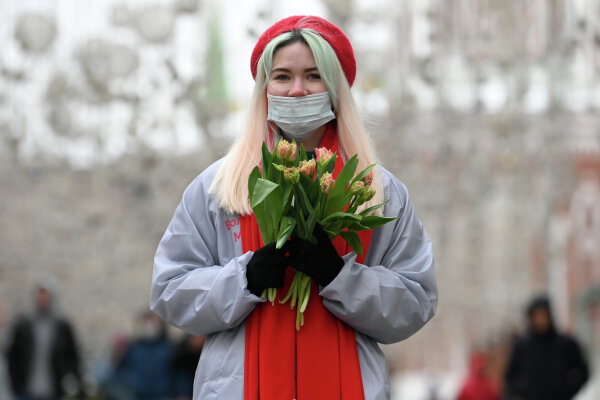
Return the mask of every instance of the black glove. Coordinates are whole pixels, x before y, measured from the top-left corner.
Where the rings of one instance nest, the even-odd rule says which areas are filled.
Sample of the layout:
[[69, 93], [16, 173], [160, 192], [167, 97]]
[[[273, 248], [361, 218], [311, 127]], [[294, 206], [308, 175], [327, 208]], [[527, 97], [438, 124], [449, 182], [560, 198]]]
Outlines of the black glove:
[[288, 262], [293, 268], [310, 276], [316, 280], [322, 286], [326, 286], [337, 276], [344, 265], [344, 261], [338, 254], [326, 233], [318, 223], [315, 227], [314, 234], [317, 240], [317, 244], [308, 241], [300, 238], [294, 237], [288, 242], [287, 247], [289, 254]]
[[283, 287], [284, 281], [285, 270], [289, 263], [285, 254], [284, 248], [280, 249], [276, 249], [275, 243], [271, 243], [255, 251], [247, 265], [246, 271], [246, 275], [248, 283], [247, 287], [250, 292], [258, 296], [262, 294], [263, 290], [269, 288], [279, 288]]

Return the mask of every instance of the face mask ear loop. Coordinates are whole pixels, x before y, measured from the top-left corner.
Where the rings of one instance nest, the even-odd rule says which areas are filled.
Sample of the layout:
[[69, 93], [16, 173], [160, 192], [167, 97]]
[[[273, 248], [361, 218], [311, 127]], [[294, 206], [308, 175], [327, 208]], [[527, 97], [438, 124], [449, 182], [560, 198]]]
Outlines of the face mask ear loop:
[[[267, 120], [267, 124], [269, 129], [269, 140], [267, 143], [270, 151], [272, 152], [279, 141], [283, 137], [279, 127], [275, 124]], [[268, 114], [268, 95], [265, 89], [263, 99], [264, 98], [265, 108]]]

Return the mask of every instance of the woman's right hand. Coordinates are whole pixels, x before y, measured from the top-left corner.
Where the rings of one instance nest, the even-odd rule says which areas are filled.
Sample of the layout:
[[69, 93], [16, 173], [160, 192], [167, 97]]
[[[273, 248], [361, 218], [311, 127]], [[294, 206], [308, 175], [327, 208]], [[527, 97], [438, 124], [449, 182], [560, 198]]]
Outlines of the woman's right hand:
[[247, 265], [246, 272], [247, 281], [248, 281], [247, 287], [250, 292], [257, 296], [261, 296], [262, 292], [268, 288], [281, 288], [284, 284], [284, 280], [285, 270], [288, 265], [288, 261], [285, 255], [285, 246], [281, 249], [276, 249], [275, 243], [271, 243], [255, 251]]
[[316, 244], [304, 239], [293, 237], [287, 244], [287, 248], [289, 252], [289, 263], [295, 269], [313, 278], [322, 286], [326, 286], [337, 277], [344, 265], [344, 261], [338, 254], [327, 234], [323, 229], [321, 225], [317, 224], [314, 230], [314, 234], [317, 240]]

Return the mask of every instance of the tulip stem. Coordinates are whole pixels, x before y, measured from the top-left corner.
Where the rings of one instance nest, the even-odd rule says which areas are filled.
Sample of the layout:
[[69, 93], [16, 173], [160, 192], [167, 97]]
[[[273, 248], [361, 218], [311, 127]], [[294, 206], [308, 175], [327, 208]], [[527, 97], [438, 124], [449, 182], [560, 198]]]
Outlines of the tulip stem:
[[311, 284], [311, 280], [310, 276], [306, 275], [303, 278], [301, 289], [302, 296], [301, 303], [299, 303], [300, 310], [303, 314], [308, 304], [309, 299], [310, 295]]
[[296, 275], [295, 275], [291, 285], [286, 296], [281, 300], [280, 299], [280, 304], [285, 304], [291, 297], [291, 301], [290, 308], [293, 309], [296, 303], [297, 293], [298, 280]]
[[277, 293], [277, 289], [275, 288], [269, 288], [267, 289], [268, 293], [268, 299], [271, 303], [273, 306]]

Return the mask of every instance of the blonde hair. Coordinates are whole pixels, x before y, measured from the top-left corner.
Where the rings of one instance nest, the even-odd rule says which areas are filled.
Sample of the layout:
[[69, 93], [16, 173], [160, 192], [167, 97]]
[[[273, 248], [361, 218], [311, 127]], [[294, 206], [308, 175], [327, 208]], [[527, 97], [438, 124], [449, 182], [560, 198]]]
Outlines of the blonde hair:
[[[315, 63], [330, 94], [336, 116], [339, 142], [339, 153], [344, 161], [357, 153], [359, 159], [358, 172], [377, 161], [376, 153], [371, 140], [361, 121], [352, 96], [349, 85], [333, 48], [314, 30], [301, 28], [278, 36], [266, 46], [258, 62], [257, 74], [252, 98], [249, 106], [247, 118], [243, 134], [235, 140], [224, 159], [208, 192], [217, 196], [219, 206], [228, 213], [245, 215], [253, 213], [248, 198], [248, 177], [253, 168], [260, 163], [262, 142], [266, 143], [271, 151], [274, 147], [277, 136], [270, 131], [267, 121], [267, 110], [266, 89], [274, 55], [279, 48], [300, 40], [307, 44], [315, 57]], [[379, 173], [375, 167], [371, 186], [376, 192], [375, 196], [362, 207], [366, 208], [383, 201], [383, 189]]]

